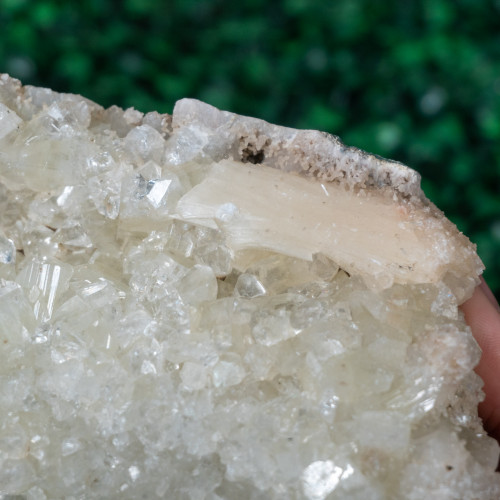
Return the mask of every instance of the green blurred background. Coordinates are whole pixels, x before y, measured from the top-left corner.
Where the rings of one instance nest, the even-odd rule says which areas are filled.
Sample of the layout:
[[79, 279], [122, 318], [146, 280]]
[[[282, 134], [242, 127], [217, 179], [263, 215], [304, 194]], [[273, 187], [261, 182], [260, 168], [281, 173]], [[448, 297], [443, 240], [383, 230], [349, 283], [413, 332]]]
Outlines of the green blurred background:
[[67, 2], [52, 0], [0, 0], [0, 72], [6, 72], [28, 84], [50, 87], [59, 91], [82, 94], [105, 106], [116, 104], [145, 111], [171, 112], [175, 100], [187, 96], [201, 99], [215, 106], [287, 126], [325, 130], [339, 136], [348, 144], [400, 161], [421, 172], [424, 191], [478, 246], [479, 253], [487, 267], [485, 277], [499, 297], [500, 276], [500, 0], [273, 0], [167, 0], [86, 0]]

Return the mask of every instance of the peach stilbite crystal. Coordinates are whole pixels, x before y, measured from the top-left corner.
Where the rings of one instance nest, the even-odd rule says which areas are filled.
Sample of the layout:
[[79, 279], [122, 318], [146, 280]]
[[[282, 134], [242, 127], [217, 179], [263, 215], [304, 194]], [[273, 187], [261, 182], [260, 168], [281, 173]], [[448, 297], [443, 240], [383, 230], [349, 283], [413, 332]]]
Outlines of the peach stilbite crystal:
[[483, 383], [473, 370], [481, 354], [458, 308], [471, 294], [483, 269], [474, 247], [421, 192], [419, 174], [404, 166], [345, 146], [335, 137], [320, 132], [292, 130], [219, 110], [193, 99], [179, 100], [171, 116], [113, 108], [105, 109], [82, 97], [26, 86], [4, 74], [0, 79], [0, 498], [50, 499], [57, 498], [315, 499], [499, 499], [500, 477], [495, 471], [499, 455], [498, 443], [487, 436], [476, 413]]

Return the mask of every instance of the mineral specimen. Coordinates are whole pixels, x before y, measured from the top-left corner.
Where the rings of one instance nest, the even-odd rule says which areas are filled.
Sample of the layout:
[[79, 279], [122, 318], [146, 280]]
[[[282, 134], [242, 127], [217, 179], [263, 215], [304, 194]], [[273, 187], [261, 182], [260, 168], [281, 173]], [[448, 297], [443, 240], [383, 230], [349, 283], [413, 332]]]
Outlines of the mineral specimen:
[[482, 382], [473, 370], [481, 354], [458, 307], [471, 293], [483, 268], [472, 244], [422, 195], [418, 174], [404, 166], [344, 146], [337, 138], [314, 131], [297, 131], [221, 111], [195, 100], [179, 100], [171, 116], [101, 107], [81, 97], [26, 86], [5, 75], [0, 78], [0, 498], [49, 499], [331, 499], [500, 499], [500, 476], [496, 474], [499, 445], [485, 434], [477, 414]]

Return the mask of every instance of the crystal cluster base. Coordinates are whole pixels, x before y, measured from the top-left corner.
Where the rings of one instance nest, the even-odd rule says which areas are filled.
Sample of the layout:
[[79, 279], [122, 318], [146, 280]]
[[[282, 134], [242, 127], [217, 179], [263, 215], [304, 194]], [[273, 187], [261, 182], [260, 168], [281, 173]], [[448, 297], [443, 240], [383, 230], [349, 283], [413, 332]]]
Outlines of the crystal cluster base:
[[500, 498], [500, 476], [496, 473], [499, 445], [487, 436], [477, 415], [482, 383], [473, 370], [481, 354], [458, 307], [471, 293], [483, 268], [472, 244], [422, 195], [418, 174], [402, 165], [368, 155], [320, 132], [292, 130], [220, 111], [192, 99], [178, 102], [172, 116], [111, 108], [106, 110], [82, 97], [28, 87], [4, 75], [0, 77], [0, 497], [31, 500], [164, 498], [197, 500], [322, 499], [397, 500], [494, 500]]

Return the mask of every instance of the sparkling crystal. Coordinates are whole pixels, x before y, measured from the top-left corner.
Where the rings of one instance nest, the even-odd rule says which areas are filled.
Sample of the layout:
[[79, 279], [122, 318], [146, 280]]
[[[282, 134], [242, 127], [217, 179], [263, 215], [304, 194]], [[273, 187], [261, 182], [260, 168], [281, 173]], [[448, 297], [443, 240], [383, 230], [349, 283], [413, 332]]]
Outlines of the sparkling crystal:
[[16, 251], [13, 241], [0, 234], [0, 263], [5, 264], [15, 263]]
[[6, 136], [18, 128], [23, 122], [23, 121], [17, 114], [2, 103], [0, 103], [0, 139]]
[[264, 287], [260, 282], [254, 275], [243, 273], [238, 278], [235, 287], [235, 295], [247, 298], [251, 298], [260, 296], [265, 295], [266, 291]]
[[116, 170], [90, 178], [88, 182], [89, 194], [99, 213], [111, 219], [116, 219], [118, 216], [120, 208], [120, 203], [121, 181], [122, 173], [117, 170]]
[[336, 138], [312, 131], [296, 131], [223, 112], [195, 100], [179, 100], [171, 116], [114, 107], [104, 110], [87, 99], [22, 85], [4, 74], [0, 78], [0, 492], [0, 497], [39, 500], [54, 498], [161, 498], [220, 499], [349, 498], [366, 500], [444, 498], [493, 500], [500, 497], [500, 480], [496, 470], [500, 447], [486, 434], [476, 413], [483, 383], [474, 371], [481, 354], [457, 307], [470, 296], [483, 268], [471, 243], [421, 194], [418, 175], [406, 167], [343, 146]]
[[230, 273], [232, 268], [232, 253], [230, 249], [224, 245], [219, 245], [215, 243], [208, 243], [204, 245], [199, 246], [195, 254], [197, 261], [209, 266], [213, 269], [216, 276], [224, 276]]
[[233, 386], [238, 384], [243, 380], [245, 373], [244, 369], [239, 362], [237, 357], [233, 357], [219, 361], [213, 370], [213, 383], [216, 388]]
[[294, 335], [290, 322], [290, 314], [286, 307], [287, 301], [289, 297], [285, 296], [279, 296], [269, 303], [264, 303], [262, 307], [253, 313], [251, 322], [252, 330], [252, 335], [257, 342], [263, 345], [270, 346], [288, 339]]
[[144, 162], [150, 160], [158, 162], [161, 162], [165, 146], [165, 141], [158, 131], [148, 125], [140, 125], [130, 130], [124, 140], [124, 145], [133, 157], [138, 161]]
[[137, 466], [133, 465], [129, 467], [128, 470], [130, 477], [134, 482], [139, 478], [140, 474], [140, 470]]
[[33, 311], [36, 318], [45, 321], [50, 319], [52, 315], [57, 297], [61, 295], [67, 288], [72, 272], [71, 266], [57, 262], [50, 263], [33, 260], [25, 266], [19, 274], [17, 279], [20, 285], [27, 290], [28, 296], [33, 304]]
[[80, 224], [76, 223], [77, 224], [62, 227], [57, 230], [54, 235], [54, 241], [65, 245], [70, 247], [87, 248], [92, 247], [92, 242], [90, 238], [84, 229]]
[[72, 454], [76, 452], [82, 448], [82, 445], [80, 441], [76, 438], [71, 438], [65, 439], [61, 445], [61, 450], [62, 456], [67, 456]]
[[223, 224], [231, 222], [234, 218], [238, 216], [239, 212], [238, 208], [235, 204], [231, 203], [225, 203], [218, 207], [215, 216], [218, 221]]
[[210, 266], [195, 265], [194, 267], [190, 269], [182, 279], [177, 288], [179, 293], [185, 302], [193, 305], [197, 305], [205, 301], [215, 300], [217, 296], [217, 284], [214, 272]]
[[310, 464], [304, 471], [302, 475], [303, 489], [305, 494], [308, 499], [319, 500], [325, 499], [337, 486], [343, 477], [348, 476], [352, 469], [348, 469], [346, 473], [343, 468], [337, 466], [330, 460], [324, 461], [317, 461]]

